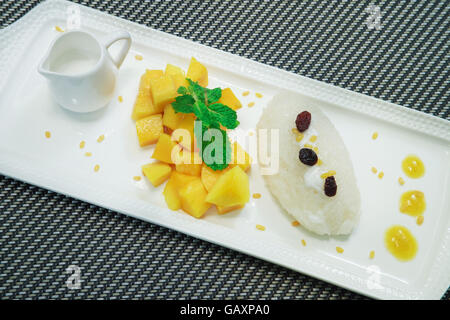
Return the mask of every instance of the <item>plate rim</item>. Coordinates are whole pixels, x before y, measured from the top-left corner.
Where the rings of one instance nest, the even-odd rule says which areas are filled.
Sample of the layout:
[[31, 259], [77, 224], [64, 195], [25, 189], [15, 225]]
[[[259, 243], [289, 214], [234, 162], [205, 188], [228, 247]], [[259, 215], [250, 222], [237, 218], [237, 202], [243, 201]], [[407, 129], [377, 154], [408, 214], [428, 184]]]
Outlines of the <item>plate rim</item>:
[[[32, 32], [26, 34], [26, 30], [45, 23], [46, 19], [61, 18], [68, 4], [82, 8], [83, 14], [96, 18], [99, 25], [107, 25], [114, 21], [114, 28], [127, 28], [133, 36], [142, 41], [146, 38], [150, 38], [154, 41], [164, 42], [165, 46], [164, 50], [174, 51], [181, 45], [187, 46], [186, 55], [194, 55], [207, 64], [222, 65], [232, 72], [246, 73], [249, 77], [256, 78], [261, 82], [271, 83], [275, 77], [279, 86], [308, 96], [317, 97], [325, 101], [363, 114], [442, 139], [450, 143], [450, 122], [441, 118], [332, 85], [315, 80], [238, 56], [160, 31], [87, 7], [64, 0], [48, 0], [37, 5], [21, 18], [5, 28], [0, 33], [0, 41], [6, 45], [0, 51], [0, 92], [2, 92], [11, 71], [15, 67], [22, 52], [32, 36]], [[370, 290], [364, 285], [366, 280], [335, 267], [328, 266], [316, 261], [310, 257], [302, 257], [299, 267], [294, 267], [288, 263], [282, 263], [269, 256], [275, 252], [281, 255], [278, 246], [268, 251], [256, 243], [243, 249], [241, 245], [232, 245], [218, 241], [215, 232], [213, 237], [207, 236], [208, 232], [200, 233], [183, 225], [191, 226], [194, 222], [181, 217], [182, 225], [173, 221], [165, 222], [166, 218], [159, 221], [132, 214], [125, 209], [111, 208], [102, 203], [88, 199], [89, 192], [77, 192], [65, 193], [48, 186], [57, 186], [58, 182], [31, 171], [27, 171], [25, 166], [15, 165], [6, 159], [0, 159], [0, 172], [5, 175], [48, 189], [60, 193], [143, 220], [175, 230], [203, 240], [247, 254], [356, 292], [377, 298], [398, 298], [433, 299], [440, 298], [446, 291], [450, 282], [450, 219], [447, 219], [447, 229], [441, 242], [441, 247], [432, 266], [423, 290], [406, 290], [398, 288], [389, 288], [384, 292]], [[145, 210], [150, 210], [158, 216], [167, 215], [168, 209], [145, 203]], [[237, 235], [221, 225], [214, 228], [222, 228], [221, 233], [230, 243]], [[101, 196], [108, 201], [115, 203], [113, 195], [106, 192]], [[211, 225], [195, 219], [195, 226], [203, 225], [204, 232]], [[126, 203], [132, 207], [143, 209], [143, 204]], [[313, 267], [309, 272], [303, 268], [305, 263]], [[325, 274], [319, 274], [314, 267], [325, 270]], [[254, 252], [255, 246], [259, 248], [260, 254]], [[289, 251], [282, 254], [290, 256]]]

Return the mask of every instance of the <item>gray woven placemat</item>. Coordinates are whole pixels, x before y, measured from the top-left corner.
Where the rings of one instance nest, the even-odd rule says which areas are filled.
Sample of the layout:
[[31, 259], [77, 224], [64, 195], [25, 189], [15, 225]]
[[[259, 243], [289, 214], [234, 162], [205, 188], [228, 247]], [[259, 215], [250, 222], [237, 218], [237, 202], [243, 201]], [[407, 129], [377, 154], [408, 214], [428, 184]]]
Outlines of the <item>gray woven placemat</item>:
[[[32, 299], [113, 298], [164, 298], [331, 299], [359, 299], [364, 297], [346, 290], [266, 262], [163, 228], [5, 177], [0, 175], [0, 298]], [[280, 68], [396, 103], [450, 120], [449, 73], [449, 6], [443, 1], [319, 1], [315, 2], [277, 1], [101, 1], [93, 0], [80, 3], [138, 23]], [[17, 20], [40, 2], [25, 0], [1, 0], [0, 5], [0, 24], [4, 27]], [[66, 286], [68, 265], [81, 266], [81, 289], [69, 290]], [[365, 11], [371, 3], [381, 8], [381, 29], [369, 28], [366, 21], [370, 14]], [[444, 299], [450, 299], [448, 290]]]

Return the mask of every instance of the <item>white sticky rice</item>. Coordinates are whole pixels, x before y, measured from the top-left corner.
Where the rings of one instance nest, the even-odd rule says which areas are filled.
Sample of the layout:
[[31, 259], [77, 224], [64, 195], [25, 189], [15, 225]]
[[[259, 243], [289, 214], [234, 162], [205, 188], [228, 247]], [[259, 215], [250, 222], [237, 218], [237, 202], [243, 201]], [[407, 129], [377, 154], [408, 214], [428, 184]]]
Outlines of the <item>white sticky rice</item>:
[[[265, 175], [264, 178], [269, 189], [284, 210], [298, 220], [303, 227], [320, 235], [345, 235], [350, 233], [359, 221], [360, 201], [360, 195], [349, 155], [341, 137], [331, 122], [318, 107], [302, 103], [294, 93], [284, 92], [275, 97], [264, 110], [256, 129], [261, 129], [279, 129], [279, 171], [273, 175]], [[323, 161], [322, 165], [308, 166], [299, 161], [299, 151], [305, 143], [318, 147], [318, 157]], [[295, 121], [298, 114], [305, 110], [311, 113], [312, 118], [310, 128], [305, 131], [302, 141], [297, 142], [292, 131], [295, 126]], [[335, 177], [337, 186], [337, 194], [333, 197], [326, 196], [324, 192], [324, 179], [320, 178], [321, 174], [330, 170], [336, 171]], [[313, 143], [308, 141], [311, 135], [317, 135], [317, 140]], [[273, 145], [268, 148], [273, 151]]]

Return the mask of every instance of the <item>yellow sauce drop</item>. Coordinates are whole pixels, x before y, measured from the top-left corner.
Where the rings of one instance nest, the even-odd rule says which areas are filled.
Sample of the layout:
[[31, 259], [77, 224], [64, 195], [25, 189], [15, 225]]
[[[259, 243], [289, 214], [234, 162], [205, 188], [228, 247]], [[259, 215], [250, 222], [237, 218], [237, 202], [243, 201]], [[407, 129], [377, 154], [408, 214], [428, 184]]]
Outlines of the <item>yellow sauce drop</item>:
[[85, 147], [85, 141], [81, 141], [79, 145], [79, 148], [82, 149]]
[[261, 98], [264, 96], [260, 93], [255, 93], [255, 95], [257, 98]]
[[135, 55], [135, 59], [139, 61], [143, 60], [143, 57], [140, 55]]
[[250, 102], [248, 105], [248, 107], [253, 107], [255, 104], [255, 102]]
[[324, 163], [323, 162], [321, 159], [318, 159], [317, 165], [320, 166]]
[[317, 140], [317, 136], [316, 135], [312, 135], [309, 140], [311, 142], [315, 142]]
[[136, 181], [140, 181], [141, 179], [141, 177], [139, 176], [135, 176], [132, 178]]
[[241, 94], [244, 96], [250, 95], [248, 94], [251, 92], [248, 91], [246, 91]]
[[381, 179], [384, 177], [384, 172], [380, 171], [378, 175], [378, 178]]
[[64, 31], [61, 27], [57, 26], [55, 26], [55, 30], [58, 32], [64, 32]]
[[370, 259], [373, 259], [375, 256], [375, 251], [371, 250], [373, 251], [370, 251], [369, 256]]
[[401, 176], [400, 178], [399, 176], [398, 181], [400, 185], [404, 185], [405, 182], [403, 178]]
[[94, 171], [97, 172], [98, 172], [100, 168], [101, 167], [97, 164], [96, 166], [95, 164]]
[[258, 199], [261, 198], [261, 194], [259, 193], [254, 193], [253, 196], [254, 199]]
[[378, 132], [374, 132], [372, 136], [373, 141], [374, 140], [377, 139], [378, 136]]
[[105, 137], [103, 133], [102, 135], [101, 135], [97, 138], [97, 142], [100, 143], [105, 139]]
[[421, 215], [425, 211], [426, 207], [426, 203], [424, 193], [420, 191], [415, 190], [411, 190], [402, 194], [400, 201], [400, 212], [410, 215], [415, 217]]
[[300, 226], [300, 223], [298, 221], [294, 221], [290, 224], [292, 224], [292, 226], [297, 227], [295, 226]]
[[306, 242], [303, 238], [301, 241], [303, 246], [306, 246]]
[[374, 167], [371, 168], [372, 173], [376, 174], [377, 173], [377, 169]]
[[408, 155], [402, 162], [402, 168], [405, 174], [410, 178], [416, 179], [421, 177], [424, 175], [425, 171], [425, 167], [423, 163], [420, 158], [414, 155]]
[[387, 230], [385, 234], [385, 245], [389, 252], [396, 258], [401, 261], [408, 261], [414, 258], [417, 252], [418, 248], [417, 242], [415, 238], [408, 229], [402, 226], [398, 225], [394, 225]]
[[119, 102], [123, 102], [123, 97], [122, 96], [118, 96], [118, 100]]
[[336, 251], [339, 253], [343, 253], [344, 251], [344, 249], [340, 247], [336, 247]]
[[51, 136], [51, 132], [49, 131], [45, 131], [45, 136], [46, 138], [50, 138]]
[[86, 151], [85, 156], [88, 157], [92, 156], [92, 153], [91, 152], [87, 152]]
[[323, 179], [327, 179], [325, 178], [336, 175], [336, 171], [332, 170], [329, 171], [322, 174], [321, 175], [320, 177]]

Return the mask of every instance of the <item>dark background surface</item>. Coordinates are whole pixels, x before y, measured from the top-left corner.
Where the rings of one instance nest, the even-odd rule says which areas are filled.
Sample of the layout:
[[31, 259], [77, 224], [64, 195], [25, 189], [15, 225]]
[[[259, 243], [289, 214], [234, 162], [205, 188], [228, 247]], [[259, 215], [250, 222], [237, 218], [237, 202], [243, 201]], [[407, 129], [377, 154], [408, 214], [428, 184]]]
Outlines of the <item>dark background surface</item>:
[[[125, 299], [129, 298], [276, 299], [363, 299], [360, 295], [272, 264], [163, 228], [5, 177], [0, 175], [0, 298], [32, 299], [65, 298]], [[311, 2], [289, 1], [103, 1], [76, 1], [77, 2], [144, 25], [302, 75], [392, 102], [450, 120], [449, 2], [444, 1], [321, 1]], [[40, 2], [1, 0], [0, 5], [0, 26], [5, 27], [18, 19]], [[68, 290], [65, 284], [68, 275], [65, 270], [70, 265], [81, 266], [81, 290]], [[381, 7], [381, 30], [369, 29], [365, 23], [369, 14], [364, 11], [371, 3]], [[448, 290], [443, 299], [450, 299]]]

